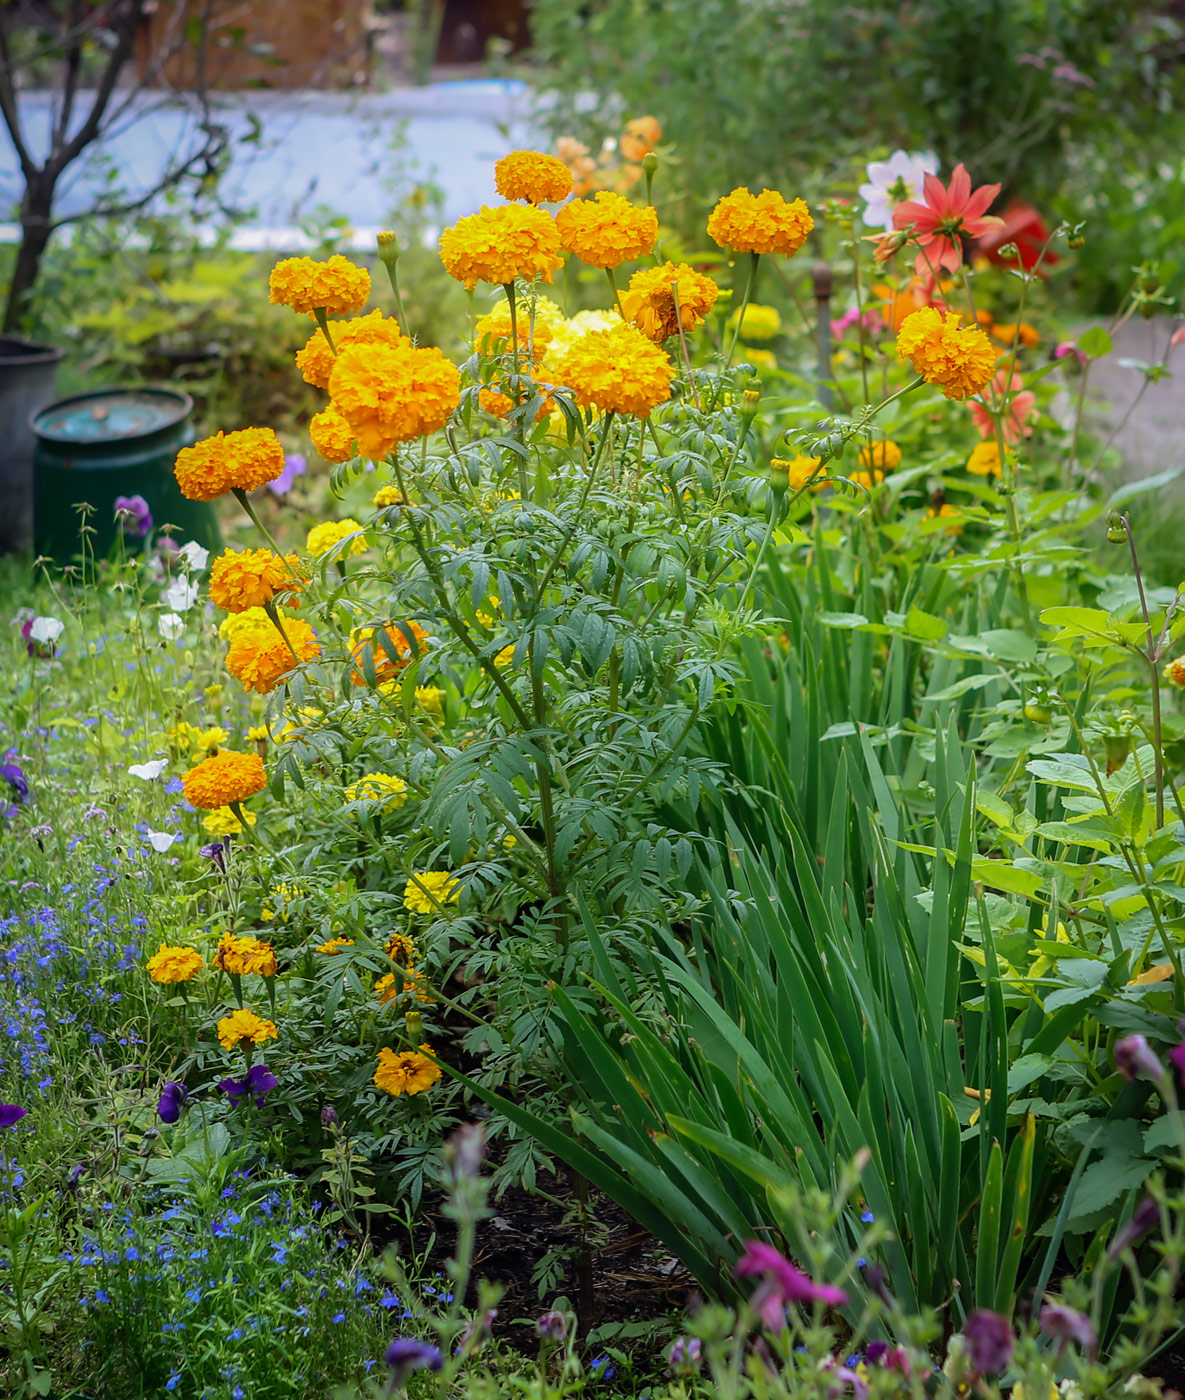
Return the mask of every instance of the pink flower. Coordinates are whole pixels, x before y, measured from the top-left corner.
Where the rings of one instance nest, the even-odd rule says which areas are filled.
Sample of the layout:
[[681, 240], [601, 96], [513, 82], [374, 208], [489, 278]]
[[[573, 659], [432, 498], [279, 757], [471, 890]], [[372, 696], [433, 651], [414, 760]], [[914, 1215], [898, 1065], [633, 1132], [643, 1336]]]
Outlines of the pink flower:
[[836, 339], [841, 339], [847, 330], [862, 323], [866, 331], [876, 334], [884, 330], [884, 321], [878, 309], [874, 307], [865, 308], [861, 314], [855, 307], [849, 309], [839, 318], [830, 322], [831, 335]]
[[1032, 391], [1024, 390], [1021, 374], [1014, 372], [1009, 379], [1006, 369], [997, 372], [986, 395], [988, 407], [976, 401], [969, 404], [974, 422], [983, 440], [991, 438], [995, 435], [995, 419], [1004, 409], [1007, 394], [1008, 409], [1001, 428], [1006, 445], [1013, 445], [1023, 436], [1030, 436], [1033, 430], [1032, 421], [1036, 416], [1036, 396]]
[[906, 201], [895, 206], [893, 213], [894, 227], [900, 231], [914, 225], [914, 237], [920, 250], [915, 260], [915, 268], [919, 275], [945, 268], [951, 272], [958, 271], [962, 261], [962, 236], [977, 237], [999, 226], [1000, 220], [986, 215], [986, 211], [1000, 191], [1000, 184], [986, 185], [972, 192], [970, 177], [964, 165], [959, 163], [952, 174], [949, 186], [944, 186], [937, 176], [926, 173], [923, 186], [925, 203]]
[[761, 1277], [762, 1281], [753, 1297], [754, 1304], [765, 1325], [772, 1331], [780, 1330], [785, 1324], [786, 1305], [798, 1303], [820, 1303], [831, 1306], [842, 1306], [847, 1300], [847, 1293], [834, 1286], [815, 1283], [776, 1249], [760, 1241], [751, 1240], [746, 1242], [744, 1254], [735, 1266], [736, 1277]]
[[1088, 356], [1078, 346], [1075, 342], [1067, 341], [1059, 344], [1054, 351], [1054, 358], [1058, 360], [1073, 358], [1079, 365], [1084, 367], [1088, 362]]

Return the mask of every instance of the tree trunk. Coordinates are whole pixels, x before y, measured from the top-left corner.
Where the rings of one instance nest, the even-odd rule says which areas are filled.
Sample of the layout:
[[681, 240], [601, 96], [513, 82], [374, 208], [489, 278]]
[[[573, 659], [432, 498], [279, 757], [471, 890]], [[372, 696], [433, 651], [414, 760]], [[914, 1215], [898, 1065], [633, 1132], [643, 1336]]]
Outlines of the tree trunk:
[[39, 275], [41, 263], [52, 233], [51, 218], [53, 183], [44, 177], [28, 187], [20, 211], [22, 235], [15, 262], [5, 307], [2, 328], [4, 333], [17, 333], [28, 312], [33, 291]]

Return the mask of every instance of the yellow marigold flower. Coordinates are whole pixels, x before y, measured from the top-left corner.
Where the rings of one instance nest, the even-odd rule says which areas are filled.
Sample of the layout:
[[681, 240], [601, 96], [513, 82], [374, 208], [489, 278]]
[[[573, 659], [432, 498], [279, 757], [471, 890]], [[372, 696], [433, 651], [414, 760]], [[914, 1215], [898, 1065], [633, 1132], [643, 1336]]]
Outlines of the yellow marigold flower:
[[574, 390], [580, 406], [647, 417], [653, 408], [669, 399], [674, 369], [667, 354], [633, 326], [621, 322], [610, 331], [588, 333], [574, 344], [557, 372], [560, 381]]
[[739, 307], [729, 316], [729, 324], [734, 330], [739, 322], [741, 339], [745, 341], [765, 341], [773, 338], [780, 333], [782, 326], [780, 314], [775, 307], [752, 303], [745, 308], [743, 318]]
[[[532, 325], [531, 302], [520, 301], [517, 314], [517, 328], [520, 356], [525, 361], [529, 347], [535, 362], [541, 361], [556, 334], [567, 324], [562, 312], [549, 298], [539, 296], [534, 299], [534, 316]], [[512, 349], [514, 335], [508, 307], [503, 301], [479, 319], [474, 330], [474, 346], [481, 353], [489, 355], [508, 354]]]
[[379, 772], [371, 772], [345, 787], [345, 795], [348, 801], [364, 800], [381, 803], [381, 811], [392, 811], [402, 807], [407, 802], [407, 783], [396, 775]]
[[356, 432], [332, 403], [313, 416], [308, 425], [309, 435], [319, 454], [326, 461], [337, 464], [347, 461], [356, 454]]
[[622, 323], [617, 311], [586, 310], [578, 313], [573, 317], [563, 321], [553, 328], [553, 337], [544, 358], [544, 367], [552, 378], [556, 378], [556, 370], [576, 342], [590, 331], [610, 331]]
[[202, 955], [193, 948], [168, 945], [162, 941], [157, 952], [148, 959], [146, 969], [151, 979], [161, 984], [174, 984], [191, 980], [203, 967]]
[[227, 730], [219, 726], [215, 726], [202, 730], [190, 725], [190, 747], [211, 754], [217, 752], [220, 747], [228, 741], [229, 735]]
[[447, 871], [415, 872], [414, 877], [407, 881], [403, 896], [404, 906], [412, 912], [430, 914], [438, 912], [438, 906], [443, 906], [457, 902], [460, 894], [460, 883]]
[[[425, 1091], [441, 1078], [442, 1073], [439, 1067], [423, 1053], [412, 1051], [395, 1052], [387, 1047], [379, 1051], [378, 1064], [373, 1078], [376, 1087], [394, 1096], [405, 1094], [412, 1095]], [[421, 1051], [431, 1047], [421, 1046]]]
[[738, 187], [719, 201], [708, 220], [707, 232], [719, 245], [739, 253], [750, 252], [762, 254], [777, 253], [791, 257], [802, 247], [815, 224], [806, 203], [799, 197], [788, 203], [780, 193], [767, 189], [755, 196], [746, 187]]
[[744, 359], [750, 363], [759, 370], [774, 371], [778, 368], [777, 358], [772, 351], [761, 347], [743, 346]]
[[[233, 836], [242, 833], [243, 825], [229, 807], [212, 810], [202, 821], [203, 829], [212, 836], [217, 837]], [[258, 816], [253, 812], [243, 809], [248, 826], [255, 826]]]
[[955, 506], [945, 502], [936, 511], [932, 508], [927, 510], [927, 519], [944, 519], [949, 522], [944, 528], [942, 533], [952, 536], [958, 536], [963, 532], [966, 523], [963, 517], [962, 511]]
[[247, 1009], [241, 1007], [217, 1022], [218, 1039], [225, 1050], [232, 1051], [244, 1042], [257, 1046], [269, 1039], [278, 1037], [278, 1030], [272, 1021], [263, 1019]]
[[1178, 658], [1167, 663], [1162, 672], [1164, 678], [1174, 685], [1185, 687], [1185, 658]]
[[336, 954], [343, 948], [355, 945], [355, 940], [338, 937], [333, 937], [328, 941], [317, 946], [316, 951], [323, 954], [332, 956]]
[[227, 550], [215, 560], [211, 568], [209, 584], [210, 597], [216, 606], [230, 613], [240, 613], [250, 608], [260, 607], [280, 593], [299, 591], [304, 581], [297, 571], [297, 559], [294, 554], [283, 558], [269, 549], [260, 548], [253, 550]]
[[621, 195], [608, 191], [601, 191], [592, 199], [580, 199], [564, 206], [557, 214], [556, 221], [563, 247], [589, 265], [605, 269], [613, 269], [625, 262], [635, 260], [652, 252], [658, 236], [657, 212], [651, 207], [635, 205]]
[[230, 974], [241, 975], [256, 974], [268, 977], [276, 976], [278, 968], [273, 944], [247, 936], [224, 935], [220, 940], [213, 962], [214, 967]]
[[[347, 346], [379, 343], [396, 344], [405, 339], [397, 323], [384, 315], [379, 309], [367, 315], [343, 321], [329, 321], [329, 326], [334, 348], [339, 352]], [[319, 326], [295, 357], [297, 366], [306, 382], [321, 389], [327, 388], [335, 355]]]
[[443, 719], [443, 690], [433, 686], [417, 686], [415, 690], [415, 699], [422, 709]]
[[515, 648], [515, 643], [510, 643], [499, 650], [496, 654], [493, 659], [495, 667], [499, 669], [504, 669], [512, 664]]
[[171, 745], [179, 749], [189, 749], [193, 747], [193, 736], [201, 732], [197, 728], [183, 720], [166, 730], [166, 735]]
[[619, 144], [620, 151], [626, 161], [638, 163], [658, 144], [662, 134], [662, 128], [658, 121], [651, 115], [628, 121]]
[[987, 439], [977, 444], [972, 451], [965, 467], [972, 474], [982, 476], [1001, 476], [1001, 461], [997, 442], [993, 439]]
[[883, 483], [884, 479], [884, 473], [880, 471], [856, 471], [845, 478], [855, 485], [868, 490]]
[[[240, 631], [265, 628], [274, 626], [267, 612], [261, 607], [247, 607], [242, 612], [229, 614], [219, 626], [219, 637], [230, 642]], [[289, 615], [280, 607], [278, 611], [282, 621]]]
[[262, 759], [256, 754], [245, 754], [224, 748], [186, 772], [182, 777], [186, 798], [193, 807], [202, 810], [211, 810], [224, 807], [236, 802], [243, 802], [263, 790], [266, 785], [266, 775]]
[[572, 192], [573, 180], [571, 171], [566, 164], [555, 156], [527, 150], [517, 150], [501, 158], [495, 165], [495, 185], [498, 193], [507, 200], [523, 200], [531, 204], [563, 201]]
[[370, 273], [339, 254], [335, 254], [323, 263], [305, 256], [283, 259], [274, 266], [269, 279], [269, 299], [272, 304], [286, 305], [298, 313], [311, 314], [319, 310], [336, 315], [349, 315], [361, 309], [369, 298], [371, 286]]
[[437, 348], [416, 348], [406, 341], [397, 346], [381, 345], [346, 348], [337, 358], [329, 383], [335, 407], [356, 435], [363, 455], [380, 459], [401, 442], [427, 435], [443, 427], [460, 400], [460, 372]]
[[986, 334], [976, 326], [960, 328], [958, 315], [952, 312], [942, 312], [932, 307], [925, 307], [905, 317], [897, 336], [897, 353], [911, 362], [916, 372], [928, 382], [941, 388], [946, 398], [961, 400], [983, 391], [991, 381], [995, 370], [996, 352]]
[[271, 693], [300, 663], [314, 659], [320, 655], [321, 649], [311, 626], [302, 619], [290, 617], [283, 620], [284, 636], [269, 622], [268, 628], [242, 629], [233, 636], [225, 663], [228, 671], [247, 689], [263, 694]]
[[435, 1000], [420, 975], [410, 966], [404, 971], [401, 982], [394, 974], [388, 974], [376, 981], [373, 989], [381, 1004], [387, 1004], [396, 1000], [403, 994], [412, 994], [420, 1004], [434, 1004]]
[[375, 492], [372, 503], [375, 508], [384, 509], [389, 507], [407, 505], [406, 500], [402, 492], [393, 485], [388, 484], [382, 486]]
[[440, 257], [448, 273], [471, 289], [480, 281], [505, 285], [520, 279], [533, 282], [537, 277], [550, 284], [553, 271], [561, 265], [559, 230], [551, 215], [535, 207], [509, 204], [492, 208], [485, 206], [476, 214], [463, 217], [442, 233], [439, 242]]
[[812, 457], [799, 454], [790, 459], [771, 459], [771, 470], [784, 472], [788, 478], [787, 490], [798, 491], [810, 482], [812, 491], [821, 490], [825, 483], [825, 474], [818, 471], [821, 461], [821, 457]]
[[[312, 556], [319, 557], [328, 553], [349, 536], [364, 531], [361, 523], [351, 517], [340, 521], [320, 523], [309, 529], [306, 540], [306, 550]], [[369, 548], [364, 532], [352, 541], [349, 548], [338, 552], [338, 558], [364, 553]]]
[[[367, 648], [371, 650], [377, 685], [393, 679], [414, 657], [405, 632], [410, 633], [416, 644], [417, 654], [422, 655], [426, 649], [428, 636], [421, 626], [412, 620], [399, 625], [389, 624], [383, 629], [387, 639], [386, 647], [378, 638], [379, 628], [369, 626], [353, 630], [350, 635], [351, 653], [356, 667], [350, 678], [355, 685], [368, 684], [361, 662]], [[389, 650], [394, 651], [399, 660], [393, 660]]]
[[685, 334], [695, 330], [711, 312], [720, 291], [714, 280], [683, 263], [675, 264], [669, 261], [656, 268], [639, 269], [631, 277], [628, 288], [621, 298], [622, 313], [651, 341], [660, 344], [678, 331], [681, 322]]
[[248, 727], [247, 735], [248, 740], [255, 742], [268, 742], [270, 735], [266, 725]]
[[416, 954], [415, 946], [412, 940], [403, 934], [396, 932], [390, 935], [385, 946], [386, 953], [395, 962], [409, 968], [414, 965]]
[[890, 439], [864, 444], [859, 450], [858, 459], [861, 465], [866, 468], [876, 467], [885, 472], [891, 471], [899, 465], [903, 455], [898, 444]]
[[227, 434], [220, 432], [180, 451], [175, 461], [174, 474], [183, 495], [192, 500], [211, 501], [232, 490], [253, 491], [276, 479], [284, 470], [284, 452], [273, 430], [269, 428], [248, 428]]

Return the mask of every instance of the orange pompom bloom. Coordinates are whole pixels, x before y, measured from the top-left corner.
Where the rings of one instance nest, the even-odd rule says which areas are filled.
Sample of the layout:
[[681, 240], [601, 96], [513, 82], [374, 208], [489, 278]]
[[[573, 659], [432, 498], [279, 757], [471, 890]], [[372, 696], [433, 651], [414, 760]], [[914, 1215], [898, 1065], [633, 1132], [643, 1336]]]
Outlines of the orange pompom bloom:
[[683, 263], [675, 264], [668, 261], [658, 268], [642, 269], [632, 274], [627, 291], [622, 295], [621, 304], [625, 317], [653, 342], [660, 344], [679, 330], [680, 321], [685, 334], [699, 326], [713, 308], [720, 290], [713, 280]]
[[982, 392], [991, 381], [995, 370], [996, 352], [986, 334], [976, 326], [960, 328], [958, 314], [927, 307], [910, 314], [903, 322], [897, 336], [897, 353], [911, 362], [916, 372], [928, 382], [941, 388], [946, 398], [960, 400]]
[[791, 256], [799, 251], [814, 226], [814, 221], [805, 202], [799, 197], [788, 203], [780, 193], [767, 189], [755, 196], [745, 187], [739, 187], [719, 201], [708, 220], [707, 232], [719, 245], [740, 253], [749, 252], [762, 254], [773, 253]]
[[362, 453], [369, 458], [382, 458], [398, 444], [440, 430], [460, 401], [460, 372], [436, 347], [418, 348], [404, 341], [398, 345], [372, 345], [346, 348], [337, 358], [329, 382], [334, 407], [355, 435]]
[[581, 199], [564, 206], [557, 214], [556, 221], [564, 249], [574, 254], [587, 264], [609, 270], [648, 254], [653, 250], [658, 236], [657, 212], [651, 207], [635, 205], [621, 195], [602, 190], [592, 199]]
[[508, 200], [524, 200], [531, 204], [563, 201], [572, 192], [573, 182], [572, 173], [566, 164], [555, 156], [527, 150], [510, 152], [495, 164], [495, 183], [498, 193]]
[[519, 278], [529, 281], [539, 278], [550, 284], [553, 271], [561, 265], [559, 232], [555, 221], [547, 212], [534, 207], [509, 204], [492, 208], [483, 206], [478, 213], [463, 217], [441, 234], [439, 245], [441, 260], [449, 274], [471, 289], [479, 281], [500, 284], [512, 283]]
[[224, 1050], [231, 1051], [245, 1042], [256, 1047], [271, 1038], [278, 1038], [277, 1026], [271, 1021], [263, 1019], [248, 1009], [240, 1008], [217, 1022], [218, 1039]]
[[308, 425], [310, 437], [319, 454], [327, 461], [335, 464], [347, 461], [356, 454], [356, 432], [331, 402], [326, 408], [313, 416]]
[[[413, 658], [413, 650], [405, 633], [409, 633], [416, 643], [415, 655], [423, 655], [428, 641], [428, 635], [419, 624], [413, 621], [406, 621], [399, 625], [389, 623], [382, 629], [371, 626], [355, 629], [350, 636], [351, 653], [356, 667], [350, 678], [354, 685], [366, 685], [368, 681], [362, 669], [364, 655], [368, 649], [372, 653], [376, 682], [380, 685], [394, 678]], [[385, 635], [386, 643], [379, 639], [380, 630]]]
[[269, 549], [227, 550], [212, 564], [209, 585], [211, 602], [229, 613], [237, 614], [253, 607], [261, 607], [279, 594], [297, 592], [302, 588], [305, 580], [297, 571], [298, 561], [295, 554], [282, 558]]
[[213, 962], [214, 967], [230, 974], [241, 975], [255, 974], [270, 977], [277, 975], [278, 967], [274, 947], [271, 943], [248, 936], [242, 937], [227, 934], [221, 938]]
[[151, 979], [161, 984], [174, 984], [191, 980], [203, 967], [202, 955], [191, 947], [171, 946], [162, 941], [157, 952], [148, 959], [146, 969]]
[[262, 759], [256, 753], [246, 754], [226, 749], [222, 749], [182, 775], [185, 797], [193, 807], [203, 810], [212, 810], [243, 802], [263, 790], [266, 785], [266, 775]]
[[211, 501], [233, 489], [251, 492], [280, 477], [285, 467], [284, 452], [273, 430], [269, 428], [248, 428], [227, 434], [220, 432], [180, 451], [175, 462], [174, 473], [182, 494], [191, 500]]
[[658, 121], [651, 115], [629, 121], [626, 125], [620, 144], [621, 153], [625, 160], [632, 162], [640, 162], [658, 143], [662, 135], [662, 128]]
[[612, 411], [647, 417], [653, 408], [669, 399], [674, 370], [668, 355], [632, 325], [623, 323], [607, 331], [588, 333], [576, 340], [555, 372], [558, 382], [574, 389], [580, 407], [593, 406], [605, 412]]
[[282, 260], [273, 267], [269, 282], [269, 299], [271, 303], [285, 305], [300, 313], [312, 314], [318, 310], [337, 315], [349, 315], [361, 309], [369, 298], [371, 285], [370, 273], [337, 253], [323, 263], [308, 257], [295, 257]]
[[299, 664], [316, 658], [322, 652], [312, 627], [302, 619], [287, 617], [282, 621], [287, 642], [275, 626], [244, 628], [234, 633], [226, 659], [226, 669], [248, 689], [265, 695], [274, 690]]
[[[507, 418], [515, 406], [511, 397], [497, 389], [484, 387], [479, 390], [478, 401], [483, 410], [500, 419]], [[543, 421], [555, 408], [554, 399], [547, 395], [543, 401], [535, 416], [535, 422]], [[522, 391], [523, 400], [531, 396], [525, 385]]]
[[[330, 321], [329, 326], [335, 349], [340, 352], [345, 346], [377, 343], [396, 344], [405, 339], [396, 322], [384, 316], [379, 309], [366, 315], [348, 320]], [[296, 355], [296, 363], [306, 382], [322, 389], [326, 389], [336, 356], [319, 327]]]

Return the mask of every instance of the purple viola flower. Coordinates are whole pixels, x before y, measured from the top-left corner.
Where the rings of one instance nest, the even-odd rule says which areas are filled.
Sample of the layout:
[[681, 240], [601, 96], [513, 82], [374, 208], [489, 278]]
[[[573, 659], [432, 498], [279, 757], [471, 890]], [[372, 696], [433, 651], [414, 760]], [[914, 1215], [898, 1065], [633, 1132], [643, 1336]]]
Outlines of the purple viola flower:
[[694, 1371], [699, 1367], [702, 1359], [702, 1343], [700, 1338], [680, 1336], [673, 1341], [668, 1350], [667, 1359], [669, 1367], [676, 1373]]
[[1109, 1258], [1115, 1258], [1151, 1230], [1161, 1223], [1160, 1207], [1152, 1197], [1145, 1195], [1137, 1205], [1128, 1223], [1118, 1234], [1108, 1249]]
[[1170, 1061], [1178, 1071], [1184, 1081], [1185, 1079], [1185, 1042], [1172, 1048], [1168, 1053], [1168, 1057]]
[[27, 1109], [21, 1106], [4, 1103], [0, 1103], [0, 1128], [6, 1129], [13, 1126], [27, 1115]]
[[386, 1354], [386, 1363], [391, 1372], [391, 1384], [393, 1388], [402, 1387], [410, 1373], [421, 1368], [437, 1372], [442, 1369], [444, 1358], [439, 1349], [431, 1345], [412, 1338], [398, 1338], [389, 1345]]
[[15, 763], [0, 764], [0, 777], [7, 781], [19, 803], [25, 803], [29, 801], [30, 793], [29, 788], [21, 767]]
[[174, 1124], [179, 1120], [183, 1108], [188, 1098], [188, 1090], [184, 1084], [169, 1080], [164, 1086], [158, 1104], [157, 1113], [162, 1122], [168, 1125]]
[[1097, 1350], [1097, 1336], [1089, 1318], [1084, 1314], [1065, 1305], [1050, 1301], [1041, 1308], [1039, 1315], [1039, 1325], [1046, 1334], [1058, 1342], [1059, 1354], [1068, 1342], [1077, 1342], [1093, 1360]]
[[847, 1300], [847, 1293], [834, 1286], [815, 1283], [776, 1249], [760, 1241], [746, 1241], [745, 1252], [733, 1270], [737, 1277], [759, 1277], [763, 1280], [753, 1296], [754, 1304], [765, 1325], [772, 1331], [784, 1327], [786, 1305], [794, 1303], [820, 1303], [831, 1306], [842, 1306]]
[[873, 1340], [868, 1342], [865, 1351], [865, 1355], [868, 1365], [880, 1366], [890, 1370], [896, 1370], [908, 1376], [912, 1373], [908, 1352], [901, 1346], [892, 1346], [884, 1340]]
[[302, 454], [296, 453], [285, 454], [285, 462], [284, 469], [278, 477], [267, 483], [268, 489], [278, 496], [286, 495], [291, 488], [297, 476], [302, 475], [306, 469], [306, 459]]
[[340, 1125], [340, 1119], [335, 1109], [332, 1105], [327, 1104], [322, 1106], [320, 1113], [320, 1120], [322, 1128], [327, 1131]]
[[567, 1334], [567, 1320], [563, 1312], [548, 1309], [535, 1320], [535, 1332], [542, 1339], [557, 1342], [563, 1342]]
[[118, 496], [114, 502], [113, 509], [116, 520], [122, 533], [132, 539], [143, 540], [153, 528], [153, 520], [149, 504], [140, 494], [132, 496]]
[[986, 1309], [976, 1309], [969, 1315], [963, 1328], [963, 1333], [969, 1358], [976, 1371], [982, 1374], [996, 1374], [1004, 1370], [1011, 1358], [1013, 1350], [1013, 1336], [1010, 1323], [1002, 1315]]
[[257, 1108], [263, 1108], [266, 1101], [266, 1095], [277, 1086], [278, 1081], [265, 1064], [253, 1064], [243, 1079], [225, 1078], [218, 1085], [228, 1096], [232, 1107], [236, 1107], [241, 1099], [247, 1095], [253, 1095]]
[[225, 871], [226, 867], [225, 856], [225, 845], [221, 842], [211, 842], [200, 848], [199, 854], [211, 861], [221, 871]]
[[1163, 1079], [1165, 1071], [1163, 1066], [1151, 1048], [1143, 1035], [1135, 1034], [1119, 1040], [1115, 1043], [1114, 1052], [1116, 1068], [1126, 1079], [1133, 1080], [1142, 1074], [1155, 1081]]

